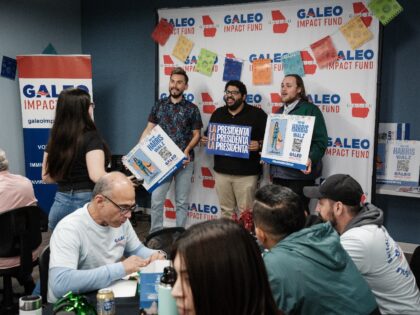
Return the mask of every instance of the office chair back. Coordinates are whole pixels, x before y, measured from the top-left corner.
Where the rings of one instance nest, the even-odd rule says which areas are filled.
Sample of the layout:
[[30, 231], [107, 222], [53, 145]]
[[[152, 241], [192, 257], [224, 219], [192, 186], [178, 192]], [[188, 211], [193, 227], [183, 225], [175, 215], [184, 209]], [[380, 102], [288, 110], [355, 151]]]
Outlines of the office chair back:
[[169, 228], [164, 228], [154, 232], [148, 235], [145, 240], [145, 246], [146, 246], [152, 249], [156, 249], [165, 251], [168, 259], [171, 259], [170, 255], [173, 244], [176, 240], [186, 229], [182, 227], [171, 227]]
[[419, 246], [414, 250], [410, 263], [410, 267], [414, 276], [416, 280], [417, 285], [420, 289], [420, 246]]
[[39, 247], [42, 241], [42, 234], [40, 228], [40, 213], [41, 209], [37, 206], [28, 206], [9, 210], [0, 214], [0, 256], [1, 258], [20, 256], [20, 263], [21, 275], [26, 275], [32, 272], [32, 268], [33, 264], [32, 259], [32, 251]]
[[40, 283], [41, 295], [42, 299], [42, 303], [45, 304], [47, 303], [48, 283], [49, 262], [50, 258], [50, 248], [48, 244], [42, 251], [40, 255], [39, 256], [39, 263]]
[[34, 265], [38, 262], [33, 262], [32, 257], [32, 251], [38, 248], [42, 241], [42, 234], [40, 228], [40, 213], [41, 209], [37, 206], [28, 206], [10, 210], [0, 213], [0, 258], [20, 257], [20, 265], [15, 267], [8, 268], [0, 270], [0, 274], [3, 278], [3, 311], [10, 312], [13, 308], [13, 295], [11, 278], [14, 277], [18, 278], [20, 282], [26, 281], [32, 272]]

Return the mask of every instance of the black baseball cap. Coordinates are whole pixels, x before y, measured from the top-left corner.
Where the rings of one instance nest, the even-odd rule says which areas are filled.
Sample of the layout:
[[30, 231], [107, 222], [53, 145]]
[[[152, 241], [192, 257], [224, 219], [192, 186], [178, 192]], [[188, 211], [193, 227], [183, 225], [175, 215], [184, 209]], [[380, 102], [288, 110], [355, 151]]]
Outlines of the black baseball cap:
[[363, 190], [359, 183], [353, 178], [349, 175], [345, 174], [336, 174], [329, 177], [319, 186], [312, 186], [304, 187], [303, 192], [306, 197], [316, 199], [327, 198], [335, 201], [339, 201], [346, 205], [353, 206], [358, 205], [362, 202], [362, 198], [364, 194]]

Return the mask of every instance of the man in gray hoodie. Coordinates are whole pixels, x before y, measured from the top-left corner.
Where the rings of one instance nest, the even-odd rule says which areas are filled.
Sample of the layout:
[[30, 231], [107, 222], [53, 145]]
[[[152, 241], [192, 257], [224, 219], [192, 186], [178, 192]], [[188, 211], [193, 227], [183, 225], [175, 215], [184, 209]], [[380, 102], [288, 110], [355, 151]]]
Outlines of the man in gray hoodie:
[[388, 233], [383, 224], [383, 211], [372, 204], [364, 203], [365, 196], [362, 188], [358, 182], [349, 175], [337, 174], [329, 177], [318, 187], [305, 187], [303, 191], [306, 197], [319, 199], [316, 210], [323, 221], [329, 221], [339, 234], [341, 243], [350, 256], [369, 285], [376, 298], [379, 307], [382, 314], [420, 314], [420, 294], [413, 275], [402, 251], [399, 246]]

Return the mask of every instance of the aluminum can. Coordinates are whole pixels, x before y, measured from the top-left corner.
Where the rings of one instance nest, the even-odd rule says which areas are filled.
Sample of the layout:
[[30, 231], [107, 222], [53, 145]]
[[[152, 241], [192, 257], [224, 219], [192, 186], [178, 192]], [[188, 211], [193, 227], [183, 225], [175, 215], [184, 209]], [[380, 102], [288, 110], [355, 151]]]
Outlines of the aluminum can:
[[97, 314], [100, 315], [115, 315], [116, 313], [114, 295], [112, 290], [110, 289], [105, 288], [98, 291], [97, 296]]

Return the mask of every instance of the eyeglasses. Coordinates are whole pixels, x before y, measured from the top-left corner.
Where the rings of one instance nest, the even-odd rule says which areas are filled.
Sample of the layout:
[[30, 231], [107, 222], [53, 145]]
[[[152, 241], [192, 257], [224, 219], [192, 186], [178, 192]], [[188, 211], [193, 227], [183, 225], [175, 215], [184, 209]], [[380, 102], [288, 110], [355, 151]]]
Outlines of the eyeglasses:
[[96, 103], [92, 102], [91, 101], [90, 106], [92, 106], [92, 109], [95, 109], [95, 104]]
[[102, 196], [118, 208], [120, 209], [121, 214], [125, 215], [126, 214], [130, 212], [130, 213], [134, 212], [137, 208], [137, 205], [135, 204], [131, 206], [121, 206], [116, 203], [108, 197], [104, 195], [102, 195]]
[[236, 96], [240, 94], [242, 92], [238, 91], [231, 91], [225, 90], [224, 93], [226, 96]]

